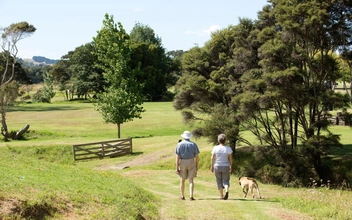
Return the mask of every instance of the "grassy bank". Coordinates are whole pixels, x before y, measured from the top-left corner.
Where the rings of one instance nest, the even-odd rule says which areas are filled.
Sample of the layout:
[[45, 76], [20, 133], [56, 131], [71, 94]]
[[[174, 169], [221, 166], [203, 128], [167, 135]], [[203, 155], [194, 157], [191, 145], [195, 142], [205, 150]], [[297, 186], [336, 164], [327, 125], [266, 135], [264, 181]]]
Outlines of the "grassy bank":
[[[72, 158], [70, 154], [70, 147], [64, 146], [40, 147], [28, 147], [2, 147], [0, 159], [1, 168], [0, 173], [1, 178], [0, 203], [2, 203], [2, 207], [8, 207], [8, 214], [0, 213], [0, 219], [20, 219], [19, 216], [28, 219], [67, 219], [81, 219], [82, 217], [90, 219], [138, 219], [138, 215], [148, 219], [156, 219], [158, 214], [157, 207], [158, 199], [142, 188], [138, 188], [129, 180], [116, 173], [104, 171], [98, 172], [83, 166], [75, 166], [72, 162]], [[17, 212], [10, 212], [14, 207]]]

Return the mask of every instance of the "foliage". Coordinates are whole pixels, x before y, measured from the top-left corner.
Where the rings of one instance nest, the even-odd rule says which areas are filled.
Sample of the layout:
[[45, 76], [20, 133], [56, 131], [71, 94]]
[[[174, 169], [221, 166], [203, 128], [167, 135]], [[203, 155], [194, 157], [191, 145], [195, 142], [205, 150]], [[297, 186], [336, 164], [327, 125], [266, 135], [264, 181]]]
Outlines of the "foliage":
[[240, 131], [249, 130], [257, 137], [261, 145], [258, 150], [259, 154], [264, 154], [260, 161], [268, 170], [267, 174], [273, 178], [284, 176], [283, 183], [304, 184], [307, 175], [302, 170], [312, 170], [323, 179], [328, 171], [322, 162], [332, 146], [339, 146], [338, 136], [331, 134], [329, 130], [330, 124], [326, 117], [333, 110], [349, 107], [349, 96], [334, 92], [336, 81], [342, 77], [337, 58], [333, 53], [352, 39], [351, 22], [352, 5], [344, 1], [325, 2], [315, 1], [304, 2], [296, 1], [274, 0], [258, 14], [258, 20], [241, 19], [238, 25], [215, 32], [203, 48], [194, 47], [183, 56], [182, 61], [183, 74], [176, 86], [178, 92], [174, 101], [174, 108], [183, 111], [184, 119], [189, 123], [200, 121], [199, 127], [193, 131], [197, 135], [203, 135], [214, 141], [216, 136], [220, 132], [228, 133], [231, 145], [234, 149], [238, 141], [253, 145], [250, 141], [241, 139]]
[[175, 80], [180, 74], [180, 63], [175, 59], [170, 58], [163, 47], [161, 38], [155, 35], [154, 30], [148, 26], [141, 23], [136, 23], [130, 33], [131, 47], [131, 57], [129, 65], [133, 69], [138, 67], [140, 71], [137, 72], [135, 77], [138, 83], [142, 85], [142, 92], [148, 101], [158, 101], [165, 100], [167, 93], [168, 86], [173, 86], [176, 80]]
[[212, 38], [203, 48], [195, 47], [184, 54], [182, 58], [182, 68], [184, 73], [177, 83], [176, 88], [178, 92], [174, 100], [174, 107], [178, 110], [182, 110], [185, 120], [189, 123], [193, 123], [201, 120], [203, 124], [194, 133], [199, 136], [206, 136], [214, 143], [216, 143], [216, 136], [220, 133], [226, 133], [227, 137], [230, 142], [230, 146], [235, 150], [238, 140], [241, 140], [240, 134], [240, 122], [237, 116], [238, 107], [236, 103], [236, 96], [242, 93], [240, 78], [249, 68], [258, 68], [256, 56], [257, 45], [252, 42], [252, 37], [250, 33], [254, 26], [253, 22], [248, 19], [240, 19], [240, 24], [237, 26], [232, 26], [216, 32], [212, 34]]
[[[13, 78], [13, 80], [17, 81], [18, 83], [25, 84], [30, 84], [32, 83], [31, 80], [26, 71], [26, 68], [24, 68], [23, 64], [19, 62], [16, 62], [14, 66], [15, 70], [15, 74]], [[13, 57], [9, 57], [9, 58], [11, 61], [12, 62], [7, 62], [5, 58], [7, 56], [2, 53], [0, 57], [0, 72], [2, 72], [5, 68], [6, 65], [8, 65], [6, 75], [11, 75], [12, 68], [10, 63], [14, 62], [13, 61]]]
[[[271, 145], [280, 155], [274, 159], [280, 161], [281, 156], [285, 158], [285, 154], [279, 153], [288, 151], [297, 152], [299, 142], [303, 142], [302, 148], [308, 150], [301, 155], [306, 159], [299, 163], [287, 166], [286, 174], [292, 176], [291, 181], [296, 181], [297, 177], [301, 179], [305, 179], [304, 175], [294, 171], [305, 168], [307, 164], [313, 167], [319, 177], [324, 178], [323, 166], [320, 159], [325, 155], [320, 153], [320, 148], [328, 149], [326, 145], [331, 146], [339, 146], [338, 138], [334, 135], [325, 135], [325, 131], [329, 133], [328, 128], [329, 124], [324, 116], [331, 110], [348, 106], [348, 97], [332, 91], [336, 81], [341, 76], [337, 70], [337, 63], [330, 53], [343, 43], [335, 39], [336, 35], [331, 34], [334, 30], [329, 18], [334, 16], [332, 9], [335, 3], [322, 6], [316, 2], [288, 4], [284, 1], [276, 1], [270, 13], [276, 14], [275, 25], [279, 28], [270, 40], [265, 41], [259, 50], [261, 57], [260, 64], [264, 72], [257, 77], [249, 72], [243, 87], [249, 94], [244, 94], [240, 102], [244, 103], [242, 112], [246, 112], [246, 116], [250, 116], [248, 128], [256, 134], [263, 145]], [[266, 28], [260, 27], [260, 31], [265, 32]], [[316, 150], [311, 151], [313, 145]], [[340, 22], [338, 19], [333, 22]], [[296, 160], [296, 156], [291, 159]]]
[[11, 135], [7, 127], [6, 119], [6, 114], [8, 111], [9, 105], [13, 104], [17, 98], [18, 96], [18, 92], [19, 84], [15, 81], [11, 81], [10, 83], [4, 84], [0, 87], [0, 105], [1, 119], [2, 125], [1, 129], [1, 133], [4, 137], [6, 141]]
[[44, 75], [44, 83], [42, 88], [38, 89], [36, 93], [33, 96], [33, 101], [36, 102], [43, 102], [50, 103], [52, 98], [54, 97], [56, 93], [55, 94], [53, 82], [53, 78], [47, 71]]
[[64, 84], [68, 83], [69, 79], [70, 79], [71, 75], [68, 71], [69, 65], [69, 61], [66, 59], [61, 59], [56, 63], [50, 71], [50, 72], [54, 79], [56, 83], [60, 84]]
[[44, 81], [43, 77], [45, 72], [51, 72], [53, 68], [52, 66], [48, 65], [47, 65], [27, 66], [23, 64], [22, 63], [25, 72], [30, 79], [30, 81], [34, 84], [38, 84], [43, 82]]
[[[103, 91], [104, 81], [102, 71], [96, 64], [98, 60], [97, 56], [94, 52], [96, 46], [92, 43], [88, 43], [79, 47], [75, 48], [75, 50], [70, 52], [64, 56], [66, 64], [68, 65], [67, 70], [69, 74], [70, 87], [66, 89], [70, 88], [71, 92], [75, 92], [78, 98], [82, 98], [87, 99], [88, 94], [95, 94]], [[61, 84], [65, 84], [66, 79], [64, 80], [59, 80]], [[66, 74], [60, 74], [59, 71], [57, 75], [63, 76]]]
[[[20, 22], [18, 23], [14, 23], [7, 27], [0, 29], [2, 31], [1, 40], [2, 40], [1, 47], [3, 52], [1, 54], [3, 57], [2, 64], [0, 69], [2, 73], [1, 76], [0, 89], [3, 91], [8, 90], [8, 88], [13, 88], [9, 90], [11, 90], [13, 94], [7, 93], [1, 95], [0, 107], [1, 111], [1, 133], [6, 141], [8, 140], [10, 135], [7, 124], [6, 119], [6, 115], [7, 107], [12, 99], [4, 97], [12, 97], [15, 92], [13, 90], [14, 86], [6, 86], [9, 84], [15, 79], [19, 79], [21, 74], [16, 74], [17, 75], [15, 78], [15, 70], [19, 70], [18, 66], [16, 69], [18, 48], [17, 47], [17, 42], [29, 36], [35, 32], [36, 28], [32, 25], [27, 22]], [[23, 76], [23, 71], [20, 72]], [[18, 86], [17, 88], [16, 95], [18, 91]]]
[[35, 32], [36, 28], [32, 25], [26, 22], [20, 22], [18, 23], [14, 23], [7, 27], [1, 29], [3, 33], [2, 33], [1, 37], [2, 41], [1, 47], [3, 51], [2, 53], [4, 64], [2, 70], [1, 82], [0, 86], [9, 83], [15, 76], [15, 66], [17, 62], [17, 56], [18, 50], [17, 46], [17, 42], [29, 36]]
[[96, 55], [99, 61], [98, 65], [104, 72], [104, 78], [107, 82], [108, 86], [105, 88], [105, 92], [97, 94], [96, 109], [101, 113], [103, 118], [106, 123], [112, 123], [117, 125], [118, 129], [118, 138], [120, 138], [120, 124], [133, 120], [135, 118], [141, 118], [141, 113], [144, 112], [142, 105], [144, 98], [142, 95], [140, 86], [136, 79], [136, 75], [140, 71], [139, 68], [133, 69], [128, 65], [131, 59], [131, 53], [129, 37], [120, 23], [116, 24], [114, 23], [113, 16], [106, 14], [102, 29], [98, 31], [98, 35], [93, 39], [96, 46]]

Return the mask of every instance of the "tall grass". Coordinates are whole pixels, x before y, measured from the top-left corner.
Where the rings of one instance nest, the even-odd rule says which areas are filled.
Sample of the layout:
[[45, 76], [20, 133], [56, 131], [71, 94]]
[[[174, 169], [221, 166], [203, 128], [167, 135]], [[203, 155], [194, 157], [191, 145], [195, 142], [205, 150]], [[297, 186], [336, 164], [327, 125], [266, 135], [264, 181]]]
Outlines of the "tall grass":
[[328, 190], [325, 188], [316, 188], [314, 189], [305, 189], [295, 190], [295, 193], [292, 193], [289, 197], [281, 199], [282, 204], [287, 207], [293, 209], [297, 210], [303, 213], [307, 213], [315, 219], [352, 219], [352, 213], [350, 209], [351, 193], [352, 192], [340, 190]]
[[[2, 147], [0, 158], [0, 174], [1, 178], [0, 183], [0, 200], [7, 201], [11, 199], [15, 199], [19, 201], [17, 209], [23, 210], [19, 213], [15, 213], [25, 218], [36, 219], [42, 215], [52, 218], [59, 219], [65, 219], [67, 214], [74, 215], [78, 218], [82, 215], [92, 219], [134, 219], [138, 218], [157, 219], [158, 212], [157, 209], [158, 199], [148, 192], [135, 186], [132, 182], [116, 173], [110, 172], [98, 172], [83, 166], [76, 167], [72, 162], [72, 158], [70, 152], [70, 147], [64, 146], [53, 146], [49, 147], [28, 147], [24, 148], [16, 147]], [[13, 213], [7, 216], [1, 216], [0, 212], [0, 218], [5, 219], [9, 219], [18, 217]]]

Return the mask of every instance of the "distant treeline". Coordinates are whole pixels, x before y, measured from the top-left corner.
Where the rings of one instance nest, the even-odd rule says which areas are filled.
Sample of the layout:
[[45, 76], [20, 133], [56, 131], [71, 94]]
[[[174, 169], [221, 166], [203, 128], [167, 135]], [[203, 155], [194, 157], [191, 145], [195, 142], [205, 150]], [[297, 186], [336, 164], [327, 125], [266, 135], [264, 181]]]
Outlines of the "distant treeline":
[[54, 60], [46, 58], [47, 57], [37, 56], [33, 56], [32, 59], [37, 62], [42, 63], [50, 64], [54, 64], [58, 62], [58, 60]]

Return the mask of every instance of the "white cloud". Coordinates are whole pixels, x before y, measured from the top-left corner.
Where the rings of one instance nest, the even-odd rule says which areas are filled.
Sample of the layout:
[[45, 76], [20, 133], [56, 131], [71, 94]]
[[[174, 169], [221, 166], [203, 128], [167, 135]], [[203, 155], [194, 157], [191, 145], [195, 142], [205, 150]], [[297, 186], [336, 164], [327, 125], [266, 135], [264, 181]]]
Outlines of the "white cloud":
[[142, 8], [135, 8], [134, 11], [137, 12], [141, 12], [145, 10]]
[[204, 29], [199, 31], [186, 31], [185, 34], [188, 35], [206, 36], [208, 36], [213, 32], [217, 31], [217, 30], [221, 29], [220, 26], [216, 25], [211, 25], [208, 29]]

